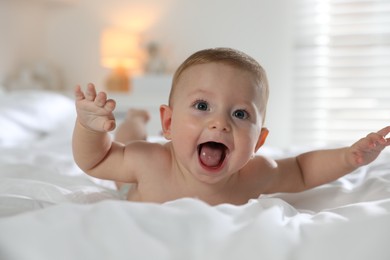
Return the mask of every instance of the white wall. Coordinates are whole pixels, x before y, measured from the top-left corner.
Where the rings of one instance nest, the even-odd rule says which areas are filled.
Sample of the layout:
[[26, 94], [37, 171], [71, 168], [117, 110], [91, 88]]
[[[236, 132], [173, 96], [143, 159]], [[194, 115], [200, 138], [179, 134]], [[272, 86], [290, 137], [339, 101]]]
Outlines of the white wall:
[[45, 36], [45, 32], [46, 14], [43, 3], [38, 2], [15, 0], [9, 1], [0, 1], [0, 85], [9, 74], [13, 73], [14, 70], [23, 65], [30, 63], [43, 56], [43, 50], [42, 46]]
[[[240, 49], [257, 59], [267, 70], [271, 88], [271, 93], [266, 124], [270, 131], [268, 144], [284, 147], [289, 145], [290, 131], [291, 62], [292, 36], [291, 30], [292, 10], [292, 1], [278, 0], [199, 0], [195, 1], [189, 0], [82, 0], [70, 1], [70, 4], [50, 4], [51, 0], [46, 0], [45, 7], [46, 15], [39, 10], [34, 11], [36, 15], [28, 16], [36, 22], [23, 21], [31, 27], [35, 27], [31, 48], [26, 49], [27, 53], [21, 53], [14, 59], [9, 56], [6, 71], [23, 57], [29, 58], [40, 54], [42, 59], [53, 61], [63, 70], [65, 85], [70, 88], [79, 83], [84, 84], [91, 81], [101, 85], [108, 71], [100, 66], [99, 47], [99, 40], [102, 29], [107, 26], [120, 26], [140, 34], [145, 41], [152, 40], [158, 41], [163, 47], [164, 52], [169, 56], [169, 65], [173, 69], [190, 54], [200, 49], [219, 46], [226, 46]], [[1, 1], [0, 22], [4, 25], [3, 6], [11, 6], [13, 1]], [[15, 0], [32, 9], [30, 0]], [[10, 47], [3, 43], [1, 50], [5, 47], [16, 53], [19, 46]], [[19, 26], [15, 26], [18, 37], [25, 36]], [[40, 24], [44, 17], [45, 25]]]

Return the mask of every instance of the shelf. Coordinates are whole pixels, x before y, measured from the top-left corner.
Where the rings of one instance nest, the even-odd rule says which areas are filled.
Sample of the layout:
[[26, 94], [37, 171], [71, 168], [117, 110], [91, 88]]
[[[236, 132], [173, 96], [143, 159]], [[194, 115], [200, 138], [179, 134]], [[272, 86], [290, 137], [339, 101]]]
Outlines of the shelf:
[[158, 135], [161, 129], [159, 107], [163, 104], [167, 104], [171, 85], [172, 75], [154, 75], [148, 76], [137, 77], [133, 78], [133, 89], [130, 93], [126, 92], [107, 92], [108, 98], [113, 98], [116, 102], [116, 108], [114, 113], [119, 124], [123, 120], [129, 108], [134, 108], [145, 109], [150, 113], [151, 119], [148, 125], [148, 133], [151, 135]]

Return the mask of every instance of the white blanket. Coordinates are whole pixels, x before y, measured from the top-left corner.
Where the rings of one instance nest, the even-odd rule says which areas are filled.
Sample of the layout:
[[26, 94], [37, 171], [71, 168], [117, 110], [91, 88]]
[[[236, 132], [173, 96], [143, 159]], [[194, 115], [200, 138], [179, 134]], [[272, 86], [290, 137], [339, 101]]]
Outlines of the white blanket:
[[[29, 141], [19, 142], [17, 146], [8, 144], [0, 149], [0, 259], [34, 260], [71, 259], [234, 259], [317, 259], [390, 260], [390, 152], [386, 151], [374, 163], [332, 183], [299, 194], [277, 194], [253, 199], [241, 207], [225, 204], [213, 207], [193, 198], [180, 199], [162, 204], [128, 202], [120, 199], [120, 195], [110, 182], [100, 182], [83, 174], [73, 161], [70, 144], [73, 121], [65, 118], [49, 128], [43, 136], [37, 136]], [[294, 153], [267, 147], [262, 152], [276, 156], [286, 156]]]

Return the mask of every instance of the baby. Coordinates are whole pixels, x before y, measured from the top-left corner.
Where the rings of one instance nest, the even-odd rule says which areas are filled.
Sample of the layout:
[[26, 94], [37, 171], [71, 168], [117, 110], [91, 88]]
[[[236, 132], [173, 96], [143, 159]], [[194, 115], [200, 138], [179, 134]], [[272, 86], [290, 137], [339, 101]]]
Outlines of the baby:
[[265, 71], [254, 59], [239, 51], [227, 48], [200, 50], [187, 58], [174, 74], [168, 105], [161, 105], [160, 109], [162, 134], [168, 141], [163, 144], [146, 142], [145, 125], [148, 119], [147, 112], [140, 110], [132, 110], [118, 132], [117, 141], [113, 141], [108, 133], [116, 127], [113, 111], [115, 107], [115, 101], [108, 98], [104, 91], [97, 94], [93, 84], [89, 84], [84, 93], [78, 85], [75, 90], [77, 117], [73, 138], [73, 150], [75, 161], [83, 171], [94, 177], [111, 180], [121, 183], [131, 183], [135, 186], [128, 193], [128, 200], [160, 203], [185, 197], [197, 198], [213, 205], [228, 203], [239, 205], [247, 203], [249, 199], [257, 198], [262, 194], [281, 192], [300, 192], [334, 180], [374, 161], [385, 147], [390, 145], [390, 138], [385, 138], [390, 131], [390, 126], [369, 134], [349, 147], [335, 149], [311, 151], [294, 157], [276, 160], [255, 154], [265, 142], [268, 132], [263, 126], [268, 98], [268, 84]]

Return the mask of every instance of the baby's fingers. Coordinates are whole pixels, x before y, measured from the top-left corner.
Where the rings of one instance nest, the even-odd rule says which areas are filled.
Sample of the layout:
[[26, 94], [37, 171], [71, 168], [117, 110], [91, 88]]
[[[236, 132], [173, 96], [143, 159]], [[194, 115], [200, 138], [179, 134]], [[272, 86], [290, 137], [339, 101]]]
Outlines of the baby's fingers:
[[102, 92], [101, 92], [97, 94], [95, 100], [94, 99], [94, 104], [99, 107], [104, 107], [107, 101], [107, 97], [106, 93]]
[[108, 99], [105, 104], [104, 107], [104, 109], [110, 112], [111, 112], [115, 109], [116, 105], [116, 104], [115, 100], [112, 99]]
[[77, 85], [75, 89], [74, 93], [76, 100], [81, 100], [85, 99], [84, 93], [82, 91], [80, 85]]
[[384, 147], [390, 145], [390, 138], [386, 138], [390, 131], [390, 126], [388, 126], [384, 128], [375, 133], [371, 133], [366, 137], [369, 138], [372, 146], [374, 147], [379, 146]]
[[90, 101], [94, 101], [96, 97], [96, 91], [95, 86], [91, 83], [90, 82], [87, 86], [87, 89], [85, 93], [85, 98]]
[[95, 105], [99, 107], [104, 108], [106, 111], [111, 112], [115, 109], [116, 103], [115, 101], [111, 99], [107, 99], [107, 95], [105, 92], [101, 92], [99, 93], [98, 93], [94, 102]]
[[368, 149], [372, 150], [376, 150], [379, 151], [383, 150], [386, 145], [387, 145], [387, 141], [385, 137], [377, 132], [378, 133], [371, 133], [367, 135], [365, 139], [366, 141], [366, 145], [368, 145]]
[[[378, 131], [377, 133], [383, 137], [384, 139], [390, 132], [390, 126], [388, 126]], [[389, 140], [389, 139], [390, 138], [386, 139]]]
[[109, 120], [105, 122], [103, 126], [103, 129], [108, 132], [109, 131], [111, 131], [115, 129], [116, 125], [115, 120]]

